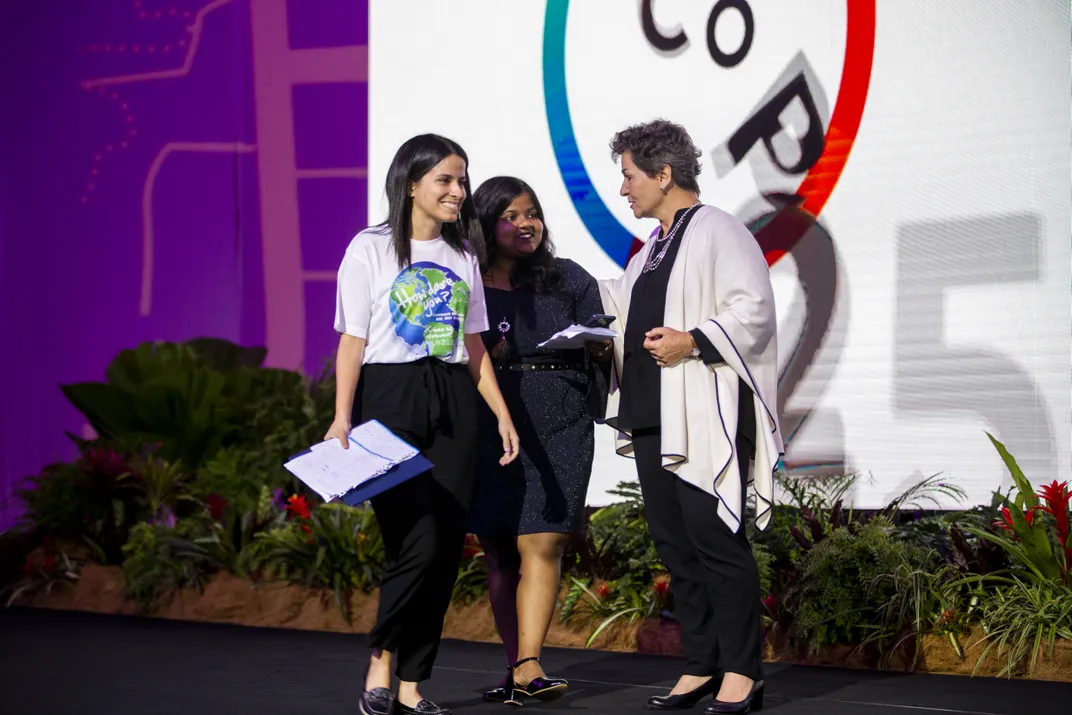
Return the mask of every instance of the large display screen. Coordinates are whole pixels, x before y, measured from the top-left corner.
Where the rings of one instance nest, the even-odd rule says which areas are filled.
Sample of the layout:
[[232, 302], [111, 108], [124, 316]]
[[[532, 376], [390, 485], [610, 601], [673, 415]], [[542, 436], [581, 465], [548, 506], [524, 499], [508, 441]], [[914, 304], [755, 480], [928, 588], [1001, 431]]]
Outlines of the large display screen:
[[[732, 212], [752, 227], [767, 255], [777, 299], [782, 374], [778, 409], [788, 448], [783, 464], [789, 474], [862, 473], [852, 496], [859, 507], [879, 507], [922, 478], [939, 472], [966, 490], [973, 504], [1011, 482], [985, 433], [1004, 441], [1034, 483], [1069, 478], [1072, 468], [1070, 172], [1070, 19], [1061, 3], [906, 0], [718, 0], [560, 0], [515, 2], [471, 0], [461, 3], [370, 2], [368, 216], [374, 223], [386, 214], [382, 185], [394, 150], [411, 135], [435, 131], [459, 141], [469, 154], [473, 184], [500, 173], [521, 177], [537, 191], [560, 254], [575, 260], [600, 279], [616, 276], [655, 222], [635, 220], [619, 192], [621, 177], [607, 146], [616, 130], [660, 116], [685, 125], [702, 152], [702, 200]], [[606, 501], [606, 490], [632, 474], [632, 464], [613, 454], [611, 429], [599, 427], [590, 503]]]

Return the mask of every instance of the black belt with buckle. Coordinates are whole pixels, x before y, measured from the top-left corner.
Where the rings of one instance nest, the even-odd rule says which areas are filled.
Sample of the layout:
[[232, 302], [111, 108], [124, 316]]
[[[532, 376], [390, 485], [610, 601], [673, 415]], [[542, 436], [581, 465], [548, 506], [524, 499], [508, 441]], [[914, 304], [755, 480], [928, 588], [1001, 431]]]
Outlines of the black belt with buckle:
[[521, 363], [512, 363], [504, 366], [500, 366], [500, 369], [511, 371], [561, 371], [566, 370], [585, 371], [585, 367], [581, 364], [577, 364], [558, 362], [523, 362]]

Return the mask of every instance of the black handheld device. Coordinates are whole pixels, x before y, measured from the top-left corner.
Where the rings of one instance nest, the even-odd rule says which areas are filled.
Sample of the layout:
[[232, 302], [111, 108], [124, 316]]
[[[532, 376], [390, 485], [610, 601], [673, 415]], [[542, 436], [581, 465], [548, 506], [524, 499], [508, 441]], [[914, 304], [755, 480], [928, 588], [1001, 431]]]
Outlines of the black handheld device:
[[602, 314], [593, 314], [583, 325], [583, 327], [592, 328], [606, 328], [617, 319], [614, 316]]

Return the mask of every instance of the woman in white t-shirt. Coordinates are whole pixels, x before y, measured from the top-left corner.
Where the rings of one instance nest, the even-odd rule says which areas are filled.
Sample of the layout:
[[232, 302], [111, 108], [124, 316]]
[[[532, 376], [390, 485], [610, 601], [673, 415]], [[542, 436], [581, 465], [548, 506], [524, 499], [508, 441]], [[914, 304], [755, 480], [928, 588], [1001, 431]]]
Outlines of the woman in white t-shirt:
[[[432, 469], [371, 499], [387, 552], [376, 625], [369, 636], [373, 653], [359, 705], [363, 715], [385, 715], [390, 712], [438, 715], [450, 712], [419, 696], [417, 683], [430, 677], [461, 556], [474, 485], [479, 417], [478, 392], [496, 416], [506, 465], [518, 456], [518, 438], [480, 334], [489, 327], [478, 260], [471, 247], [483, 245], [470, 192], [466, 153], [457, 143], [435, 134], [413, 137], [398, 149], [385, 181], [390, 213], [384, 224], [361, 231], [351, 242], [339, 268], [335, 328], [340, 334], [336, 366], [336, 417], [324, 439], [338, 439], [345, 447], [351, 426], [374, 418], [418, 449], [435, 465]], [[390, 692], [392, 669], [401, 679], [397, 696]]]

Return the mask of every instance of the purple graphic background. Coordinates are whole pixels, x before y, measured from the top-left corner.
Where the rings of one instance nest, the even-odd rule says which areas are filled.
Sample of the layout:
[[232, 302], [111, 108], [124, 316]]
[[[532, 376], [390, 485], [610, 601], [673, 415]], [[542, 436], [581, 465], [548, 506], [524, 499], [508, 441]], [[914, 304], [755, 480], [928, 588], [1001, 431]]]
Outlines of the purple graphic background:
[[15, 0], [0, 5], [3, 82], [8, 89], [0, 151], [0, 274], [2, 281], [5, 392], [0, 417], [0, 528], [18, 516], [9, 496], [17, 483], [49, 462], [71, 458], [75, 451], [63, 431], [82, 434], [85, 420], [64, 400], [59, 384], [103, 378], [105, 367], [118, 351], [148, 340], [215, 336], [269, 348], [270, 365], [317, 371], [333, 349], [334, 274], [349, 237], [366, 224], [367, 92], [367, 1], [353, 0], [68, 0], [60, 13], [52, 3]]

